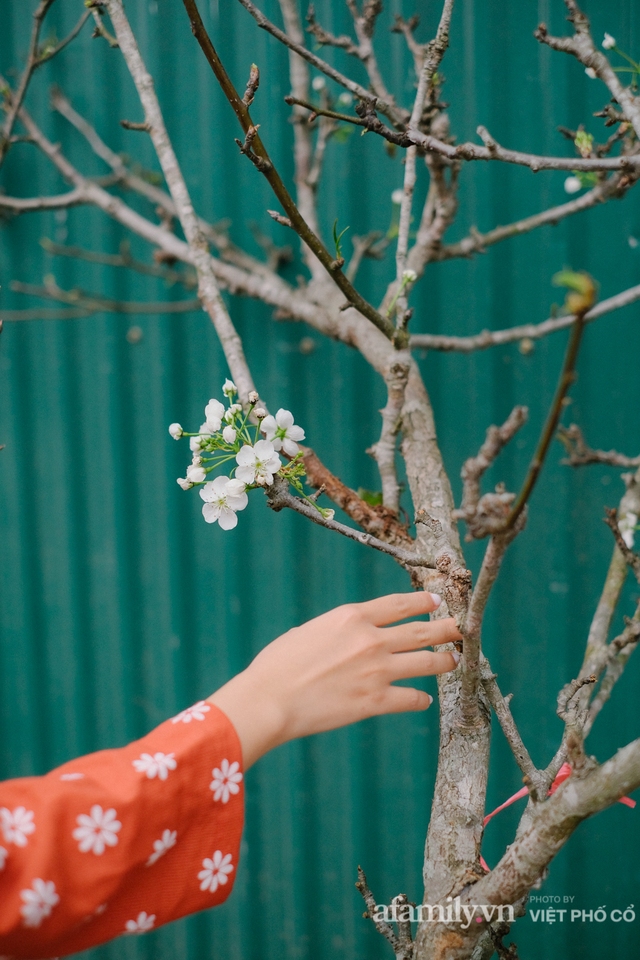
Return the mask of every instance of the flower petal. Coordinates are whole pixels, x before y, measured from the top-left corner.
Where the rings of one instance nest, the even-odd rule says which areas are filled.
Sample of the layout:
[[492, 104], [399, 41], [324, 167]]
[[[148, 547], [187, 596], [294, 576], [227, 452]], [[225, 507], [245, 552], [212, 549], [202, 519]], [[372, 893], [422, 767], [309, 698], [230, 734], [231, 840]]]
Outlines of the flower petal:
[[207, 523], [213, 523], [218, 520], [220, 513], [220, 507], [218, 503], [205, 503], [202, 509], [202, 513], [204, 518]]
[[234, 528], [238, 524], [238, 519], [235, 512], [227, 506], [223, 506], [220, 510], [219, 525], [223, 530], [229, 530]]
[[295, 424], [293, 414], [289, 411], [281, 408], [277, 411], [275, 419], [279, 427], [287, 429]]

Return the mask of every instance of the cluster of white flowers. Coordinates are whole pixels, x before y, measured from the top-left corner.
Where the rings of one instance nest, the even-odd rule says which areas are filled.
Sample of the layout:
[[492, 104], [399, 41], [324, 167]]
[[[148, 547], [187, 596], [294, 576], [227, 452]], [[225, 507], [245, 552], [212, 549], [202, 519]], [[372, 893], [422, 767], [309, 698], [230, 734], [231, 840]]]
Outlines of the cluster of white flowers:
[[[247, 489], [272, 486], [276, 475], [285, 475], [301, 493], [298, 477], [304, 472], [299, 464], [300, 450], [297, 442], [305, 440], [305, 432], [294, 420], [292, 412], [280, 408], [275, 416], [269, 415], [263, 407], [257, 405], [260, 397], [253, 390], [249, 395], [248, 410], [234, 399], [238, 391], [234, 383], [228, 378], [223, 385], [222, 392], [228, 402], [228, 406], [213, 397], [205, 407], [205, 420], [197, 433], [187, 433], [178, 422], [170, 424], [169, 433], [175, 439], [188, 436], [193, 460], [187, 468], [185, 477], [178, 478], [177, 482], [184, 491], [200, 485], [200, 495], [204, 503], [202, 511], [206, 523], [218, 523], [223, 530], [233, 529], [238, 523], [237, 513], [245, 509], [248, 503]], [[216, 468], [235, 461], [230, 475], [221, 474], [212, 479], [210, 475]], [[295, 465], [281, 462], [280, 453], [284, 454]]]

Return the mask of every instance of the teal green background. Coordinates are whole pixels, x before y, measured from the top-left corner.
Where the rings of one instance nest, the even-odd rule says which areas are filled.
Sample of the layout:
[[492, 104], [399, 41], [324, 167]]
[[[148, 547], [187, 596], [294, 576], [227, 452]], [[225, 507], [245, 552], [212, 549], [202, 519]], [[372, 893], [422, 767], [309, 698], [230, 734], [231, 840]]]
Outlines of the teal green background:
[[[223, 683], [278, 633], [339, 603], [410, 586], [394, 562], [289, 515], [271, 513], [257, 492], [233, 533], [203, 524], [197, 493], [184, 494], [175, 482], [189, 460], [186, 443], [174, 444], [166, 430], [172, 420], [195, 427], [228, 372], [208, 317], [198, 314], [6, 323], [0, 344], [0, 650], [0, 776], [37, 774], [84, 752], [126, 743]], [[226, 905], [137, 938], [119, 941], [90, 955], [102, 958], [272, 960], [391, 957], [388, 947], [364, 919], [354, 882], [361, 863], [379, 903], [402, 891], [419, 902], [423, 846], [434, 780], [438, 729], [436, 709], [425, 714], [381, 718], [282, 747], [260, 761], [247, 775], [247, 822], [235, 890]], [[511, 550], [488, 611], [485, 647], [536, 763], [547, 764], [562, 734], [554, 703], [558, 689], [576, 674], [612, 544], [601, 517], [624, 491], [618, 471], [598, 467], [575, 471], [560, 464], [562, 449], [555, 443], [532, 501], [528, 527]], [[571, 154], [555, 127], [584, 125], [598, 137], [604, 127], [590, 115], [609, 99], [574, 60], [539, 46], [531, 33], [541, 19], [557, 34], [567, 29], [561, 0], [507, 2], [463, 0], [454, 13], [450, 50], [443, 65], [453, 131], [465, 141], [482, 122], [502, 144], [526, 150]], [[640, 211], [634, 191], [626, 199], [504, 243], [473, 260], [431, 266], [415, 294], [414, 331], [463, 334], [544, 319], [560, 296], [549, 281], [564, 264], [593, 272], [605, 297], [639, 282]], [[195, 44], [180, 0], [126, 3], [198, 211], [212, 221], [231, 218], [230, 236], [257, 252], [250, 220], [280, 243], [292, 240], [264, 212], [274, 203], [261, 176], [237, 153], [235, 121]], [[349, 485], [376, 488], [376, 469], [364, 451], [378, 437], [381, 382], [355, 352], [295, 323], [273, 322], [269, 308], [238, 298], [230, 306], [261, 392], [271, 407], [290, 407], [323, 461]], [[502, 421], [516, 402], [530, 405], [531, 420], [486, 479], [516, 488], [524, 474], [559, 372], [566, 334], [558, 334], [524, 357], [515, 345], [475, 355], [419, 355], [457, 498], [462, 460], [477, 450], [488, 424]], [[78, 208], [5, 221], [0, 230], [0, 308], [35, 306], [9, 289], [11, 279], [37, 283], [53, 272], [58, 282], [124, 299], [174, 299], [184, 294], [147, 278], [43, 254], [40, 236], [115, 253], [125, 232], [97, 210]], [[119, 119], [141, 120], [140, 108], [120, 54], [84, 34], [36, 77], [27, 103], [80, 169], [95, 176], [107, 172], [64, 121], [47, 110], [47, 88], [57, 82], [112, 147], [157, 170], [147, 137], [121, 129]], [[588, 327], [567, 422], [578, 421], [592, 445], [637, 454], [640, 448], [640, 305], [635, 304]], [[539, 895], [567, 896], [585, 910], [639, 905], [640, 813], [618, 805], [583, 825], [555, 862]], [[292, 174], [286, 53], [236, 3], [201, 0], [206, 22], [235, 83], [242, 89], [252, 60], [261, 68], [261, 87], [252, 113], [283, 176]], [[329, 146], [320, 206], [326, 238], [335, 217], [354, 234], [389, 227], [392, 190], [402, 184], [401, 156], [388, 157], [378, 138], [357, 136]], [[564, 200], [564, 174], [477, 163], [462, 170], [459, 217], [447, 240], [518, 218]], [[535, 923], [527, 916], [512, 931], [524, 957], [634, 955], [639, 923]], [[601, 761], [640, 733], [638, 664], [633, 660], [587, 741]], [[51, 165], [27, 144], [14, 147], [2, 172], [5, 192], [23, 196], [66, 189]], [[631, 0], [592, 1], [588, 7], [597, 39], [608, 29], [624, 50], [640, 56], [640, 10]], [[0, 72], [18, 69], [26, 52], [32, 3], [1, 0]], [[388, 32], [392, 12], [415, 10], [394, 0], [380, 20], [380, 59], [389, 85], [408, 103], [413, 81], [401, 38]], [[491, 810], [521, 786], [520, 773], [496, 728], [487, 803]], [[492, 865], [513, 837], [522, 802], [490, 822], [482, 851]], [[364, 263], [361, 290], [376, 302], [393, 272], [392, 255]], [[83, 9], [80, 2], [58, 0], [47, 22], [62, 37]], [[350, 28], [341, 1], [318, 2], [319, 22], [338, 33]], [[440, 5], [423, 1], [418, 39], [434, 35]], [[619, 615], [632, 613], [636, 592], [629, 585]], [[466, 557], [475, 572], [483, 549], [473, 544]], [[139, 344], [125, 339], [133, 322], [144, 332]], [[133, 251], [148, 260], [152, 251], [134, 238]], [[302, 269], [298, 262], [284, 271], [291, 282]], [[302, 337], [313, 338], [314, 352], [301, 351]], [[152, 217], [152, 208], [128, 196], [133, 205]], [[264, 9], [279, 21], [275, 0]]]

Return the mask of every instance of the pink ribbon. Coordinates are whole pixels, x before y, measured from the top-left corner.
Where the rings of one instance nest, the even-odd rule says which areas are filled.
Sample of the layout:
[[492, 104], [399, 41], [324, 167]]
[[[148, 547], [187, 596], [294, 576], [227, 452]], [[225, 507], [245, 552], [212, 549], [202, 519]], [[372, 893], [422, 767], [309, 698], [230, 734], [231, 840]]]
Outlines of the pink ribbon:
[[[503, 803], [485, 817], [483, 823], [484, 826], [497, 814], [510, 805], [519, 799], [527, 795], [529, 791], [526, 785], [510, 797]], [[561, 767], [550, 788], [547, 795], [553, 794], [562, 782], [563, 782], [570, 776], [572, 771], [571, 767], [568, 763], [564, 763]], [[623, 796], [617, 801], [631, 808], [636, 807], [636, 802], [627, 796]], [[480, 856], [480, 863], [482, 867], [486, 872], [490, 872], [490, 869], [482, 856]]]

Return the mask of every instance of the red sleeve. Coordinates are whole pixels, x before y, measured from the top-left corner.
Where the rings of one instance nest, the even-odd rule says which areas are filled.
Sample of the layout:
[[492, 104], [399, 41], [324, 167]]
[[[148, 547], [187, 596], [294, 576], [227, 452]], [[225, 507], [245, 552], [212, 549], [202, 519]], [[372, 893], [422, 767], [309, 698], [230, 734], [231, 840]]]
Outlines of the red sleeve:
[[220, 904], [230, 893], [236, 873], [243, 818], [242, 754], [236, 732], [228, 718], [217, 708], [201, 701], [161, 725], [143, 738], [121, 749], [101, 751], [81, 758], [39, 777], [18, 779], [0, 783], [0, 954], [13, 958], [41, 958], [71, 954], [125, 934], [140, 934], [190, 913]]

